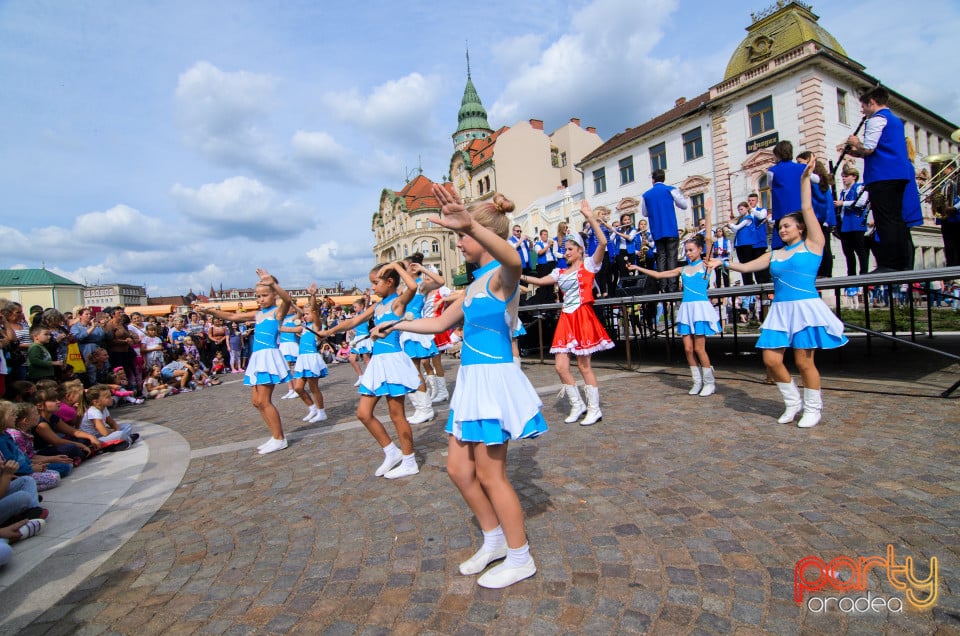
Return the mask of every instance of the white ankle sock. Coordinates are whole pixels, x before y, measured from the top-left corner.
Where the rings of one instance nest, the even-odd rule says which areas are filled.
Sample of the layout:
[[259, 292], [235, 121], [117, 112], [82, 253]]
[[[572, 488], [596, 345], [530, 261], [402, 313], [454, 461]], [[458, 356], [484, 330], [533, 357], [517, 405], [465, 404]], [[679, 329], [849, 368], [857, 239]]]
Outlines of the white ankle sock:
[[391, 441], [387, 446], [381, 448], [386, 456], [392, 456], [401, 453], [400, 449]]
[[482, 549], [488, 551], [492, 551], [503, 547], [506, 543], [505, 536], [501, 526], [497, 526], [496, 528], [490, 531], [482, 531], [483, 537], [484, 539]]
[[530, 559], [529, 550], [529, 544], [527, 543], [516, 549], [507, 547], [507, 554], [505, 563], [507, 567], [517, 567], [526, 563]]
[[409, 455], [402, 455], [402, 465], [407, 466], [416, 465], [416, 458], [414, 453]]

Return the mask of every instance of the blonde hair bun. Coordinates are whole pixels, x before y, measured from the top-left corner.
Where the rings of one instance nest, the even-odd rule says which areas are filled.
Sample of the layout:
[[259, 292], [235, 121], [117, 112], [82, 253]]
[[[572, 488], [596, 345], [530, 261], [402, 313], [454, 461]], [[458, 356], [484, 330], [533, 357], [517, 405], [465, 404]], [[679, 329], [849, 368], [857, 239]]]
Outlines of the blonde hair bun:
[[505, 197], [503, 194], [498, 193], [494, 195], [493, 204], [500, 214], [507, 214], [511, 212], [515, 209], [514, 203]]

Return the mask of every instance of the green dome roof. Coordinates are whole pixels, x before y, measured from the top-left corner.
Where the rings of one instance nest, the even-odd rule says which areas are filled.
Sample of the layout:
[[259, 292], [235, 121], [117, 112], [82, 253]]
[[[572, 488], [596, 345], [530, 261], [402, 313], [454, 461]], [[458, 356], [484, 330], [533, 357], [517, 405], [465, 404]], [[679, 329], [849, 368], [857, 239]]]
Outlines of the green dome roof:
[[456, 130], [457, 133], [468, 130], [482, 129], [487, 130], [491, 130], [490, 126], [487, 120], [487, 114], [482, 104], [479, 95], [468, 73], [467, 82], [458, 115], [458, 126]]
[[806, 42], [813, 41], [846, 57], [846, 53], [835, 37], [817, 24], [819, 17], [812, 12], [812, 7], [801, 2], [795, 1], [778, 0], [774, 5], [759, 14], [752, 14], [753, 22], [747, 29], [748, 34], [735, 50], [728, 63], [724, 77], [724, 81], [731, 79], [754, 67], [762, 65]]

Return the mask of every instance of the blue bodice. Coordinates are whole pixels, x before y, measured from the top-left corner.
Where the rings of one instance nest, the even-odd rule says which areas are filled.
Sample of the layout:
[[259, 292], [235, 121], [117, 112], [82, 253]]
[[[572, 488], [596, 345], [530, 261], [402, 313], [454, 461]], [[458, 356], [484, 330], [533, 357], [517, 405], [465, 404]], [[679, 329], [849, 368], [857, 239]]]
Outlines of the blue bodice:
[[681, 276], [683, 291], [682, 302], [704, 301], [708, 300], [707, 291], [709, 284], [709, 276], [705, 276], [706, 269], [701, 259], [690, 263], [682, 269]]
[[497, 299], [490, 290], [490, 280], [500, 266], [500, 262], [492, 261], [474, 272], [475, 279], [468, 289], [463, 305], [464, 319], [464, 335], [461, 353], [461, 365], [512, 363], [513, 359], [511, 340], [516, 314], [516, 287], [506, 300]]
[[[374, 341], [372, 351], [372, 355], [403, 352], [400, 343], [401, 331], [393, 330], [387, 335]], [[398, 294], [393, 294], [379, 302], [374, 311], [374, 322], [376, 325], [401, 319], [393, 312], [392, 305], [398, 298]]]
[[803, 240], [795, 244], [787, 246], [774, 252], [771, 257], [770, 266], [770, 271], [774, 284], [774, 295], [773, 302], [779, 302], [821, 298], [815, 287], [816, 276], [822, 259], [821, 255], [814, 254], [808, 250]]
[[[281, 331], [279, 337], [279, 342], [297, 342], [298, 335], [294, 332]], [[291, 308], [291, 313], [286, 316], [283, 321], [283, 327], [297, 327], [296, 323], [297, 317], [295, 311], [294, 313]]]
[[308, 329], [315, 329], [313, 322], [303, 322], [304, 330], [300, 335], [299, 346], [299, 354], [314, 354], [318, 353], [316, 335]]
[[276, 316], [277, 307], [274, 306], [267, 309], [262, 309], [257, 312], [255, 320], [256, 324], [251, 352], [254, 352], [267, 349], [277, 349], [279, 340], [279, 322]]

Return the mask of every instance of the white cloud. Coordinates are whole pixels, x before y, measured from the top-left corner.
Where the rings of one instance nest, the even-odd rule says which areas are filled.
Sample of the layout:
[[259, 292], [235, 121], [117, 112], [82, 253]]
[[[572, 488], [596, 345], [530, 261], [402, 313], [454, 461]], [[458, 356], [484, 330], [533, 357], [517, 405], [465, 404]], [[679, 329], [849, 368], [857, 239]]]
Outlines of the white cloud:
[[173, 186], [171, 192], [184, 214], [199, 225], [204, 234], [221, 238], [241, 236], [257, 242], [292, 237], [315, 226], [313, 211], [303, 204], [284, 199], [268, 186], [248, 177], [235, 176], [218, 183], [206, 184], [197, 189], [189, 188], [178, 183]]
[[434, 142], [436, 125], [432, 113], [440, 91], [439, 79], [414, 72], [399, 79], [386, 82], [376, 87], [366, 96], [361, 96], [356, 90], [328, 93], [324, 98], [324, 102], [341, 121], [353, 124], [365, 131], [377, 135], [381, 141], [385, 139], [400, 144], [429, 144]]
[[349, 281], [356, 280], [365, 281], [370, 268], [374, 263], [371, 246], [354, 243], [344, 245], [335, 240], [329, 240], [307, 251], [306, 255], [312, 266], [312, 274], [321, 280], [330, 281], [340, 280]]
[[[584, 124], [598, 125], [606, 135], [637, 123], [659, 112], [684, 91], [688, 92], [686, 66], [674, 60], [658, 59], [651, 54], [661, 38], [665, 22], [678, 3], [674, 0], [597, 0], [576, 13], [571, 20], [571, 30], [532, 55], [533, 62], [520, 66], [490, 110], [491, 120], [508, 124], [531, 117], [563, 122], [572, 116], [590, 117]], [[531, 36], [519, 36], [505, 42], [505, 60], [529, 55], [538, 38]]]
[[242, 71], [226, 72], [202, 60], [180, 75], [175, 94], [178, 113], [186, 143], [212, 160], [230, 166], [246, 167], [273, 179], [285, 182], [295, 182], [300, 179], [295, 169], [275, 146], [267, 129], [268, 119], [274, 107], [274, 94], [277, 82], [270, 76]]

